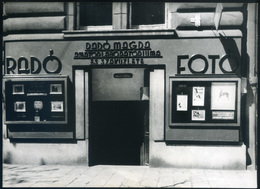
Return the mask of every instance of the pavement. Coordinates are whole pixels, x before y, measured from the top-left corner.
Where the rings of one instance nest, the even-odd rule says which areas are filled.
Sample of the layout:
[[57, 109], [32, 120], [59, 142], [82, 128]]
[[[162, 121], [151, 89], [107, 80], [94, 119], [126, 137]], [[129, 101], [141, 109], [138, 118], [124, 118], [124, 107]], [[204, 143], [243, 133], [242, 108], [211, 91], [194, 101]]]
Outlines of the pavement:
[[185, 188], [257, 188], [257, 171], [253, 170], [220, 170], [198, 169], [161, 168], [152, 168], [148, 166], [114, 166], [110, 165], [84, 166], [47, 165], [25, 165], [3, 164], [3, 168], [2, 187], [129, 187], [142, 187]]

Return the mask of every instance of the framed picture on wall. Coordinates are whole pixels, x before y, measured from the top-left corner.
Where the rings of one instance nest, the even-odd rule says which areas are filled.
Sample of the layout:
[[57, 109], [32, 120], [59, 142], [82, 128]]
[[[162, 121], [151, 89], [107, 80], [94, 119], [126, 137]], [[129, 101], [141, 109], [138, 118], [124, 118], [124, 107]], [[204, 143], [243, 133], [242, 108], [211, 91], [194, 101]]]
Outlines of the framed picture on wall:
[[13, 85], [13, 94], [24, 94], [24, 85], [22, 84], [17, 84]]
[[204, 106], [205, 92], [205, 87], [199, 87], [195, 86], [197, 87], [193, 87], [192, 101], [192, 105], [195, 106]]
[[212, 82], [211, 87], [211, 109], [214, 110], [235, 110], [236, 100], [236, 83], [234, 82]]
[[50, 94], [62, 94], [62, 84], [50, 84]]
[[177, 106], [177, 111], [187, 111], [188, 109], [188, 96], [186, 95], [177, 95], [177, 104], [176, 102]]
[[63, 101], [51, 101], [51, 111], [54, 112], [63, 112]]
[[26, 112], [26, 102], [24, 101], [18, 101], [14, 103], [14, 111], [17, 112]]
[[205, 110], [192, 110], [191, 120], [194, 121], [205, 121]]

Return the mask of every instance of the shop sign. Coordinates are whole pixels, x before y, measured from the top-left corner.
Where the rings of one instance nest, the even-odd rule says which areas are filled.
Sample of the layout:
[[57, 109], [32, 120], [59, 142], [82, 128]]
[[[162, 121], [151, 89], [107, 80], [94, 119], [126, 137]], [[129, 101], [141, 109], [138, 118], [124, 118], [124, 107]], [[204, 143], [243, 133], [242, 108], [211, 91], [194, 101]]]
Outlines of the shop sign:
[[[235, 73], [235, 72], [239, 65], [239, 61], [238, 61], [237, 57], [231, 54], [226, 54], [221, 57], [218, 55], [211, 55], [205, 56], [201, 54], [196, 54], [189, 57], [189, 55], [178, 55], [177, 58], [177, 74], [181, 74], [187, 69], [193, 74], [205, 74], [208, 70], [211, 65], [211, 74], [215, 74], [216, 67], [216, 63], [218, 65], [220, 70], [224, 73], [228, 74], [229, 73]], [[226, 61], [232, 61], [232, 65], [230, 65], [230, 69], [226, 69], [224, 65]], [[197, 60], [203, 63], [198, 67], [200, 68], [194, 69], [193, 66]], [[186, 59], [186, 65], [184, 61], [184, 60]]]
[[54, 53], [52, 49], [50, 51], [50, 55], [49, 55], [45, 58], [44, 58], [42, 62], [37, 58], [34, 56], [30, 56], [30, 59], [25, 58], [27, 57], [22, 56], [16, 60], [13, 57], [9, 56], [6, 57], [6, 73], [9, 74], [39, 74], [42, 70], [43, 69], [46, 73], [51, 74], [57, 74], [61, 72], [62, 68], [62, 64], [59, 58], [53, 55]]
[[149, 41], [144, 42], [140, 41], [122, 42], [117, 42], [109, 43], [107, 40], [105, 43], [97, 42], [89, 43], [88, 41], [85, 45], [85, 50], [83, 51], [78, 51], [74, 53], [74, 59], [90, 59], [92, 65], [99, 65], [97, 64], [106, 65], [112, 65], [135, 64], [144, 64], [144, 59], [149, 58], [164, 58], [161, 54], [160, 50], [152, 50]]

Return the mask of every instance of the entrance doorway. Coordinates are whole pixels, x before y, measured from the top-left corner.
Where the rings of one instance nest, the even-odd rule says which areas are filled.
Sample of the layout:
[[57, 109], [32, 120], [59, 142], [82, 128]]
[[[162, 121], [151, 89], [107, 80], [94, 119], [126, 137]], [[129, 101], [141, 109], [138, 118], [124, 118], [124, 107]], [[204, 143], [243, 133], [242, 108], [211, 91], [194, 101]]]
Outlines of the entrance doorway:
[[[149, 138], [149, 126], [148, 122], [149, 102], [148, 100], [142, 100], [140, 91], [144, 86], [145, 70], [140, 68], [123, 69], [113, 68], [105, 69], [97, 68], [92, 70], [92, 96], [90, 104], [90, 116], [89, 139], [89, 165], [96, 165], [100, 164], [111, 165], [142, 165], [148, 162], [149, 146], [148, 148]], [[118, 78], [121, 74], [122, 78]]]

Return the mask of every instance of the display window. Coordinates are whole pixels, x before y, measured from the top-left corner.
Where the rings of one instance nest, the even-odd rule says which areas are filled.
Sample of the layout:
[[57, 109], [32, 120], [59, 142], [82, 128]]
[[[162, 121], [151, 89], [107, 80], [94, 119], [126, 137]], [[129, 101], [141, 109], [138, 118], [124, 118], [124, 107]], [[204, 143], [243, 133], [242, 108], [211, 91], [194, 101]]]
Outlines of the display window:
[[5, 85], [5, 92], [6, 116], [5, 123], [8, 124], [67, 124], [67, 76], [61, 77], [41, 77], [4, 77]]
[[240, 78], [170, 78], [170, 126], [240, 126]]

